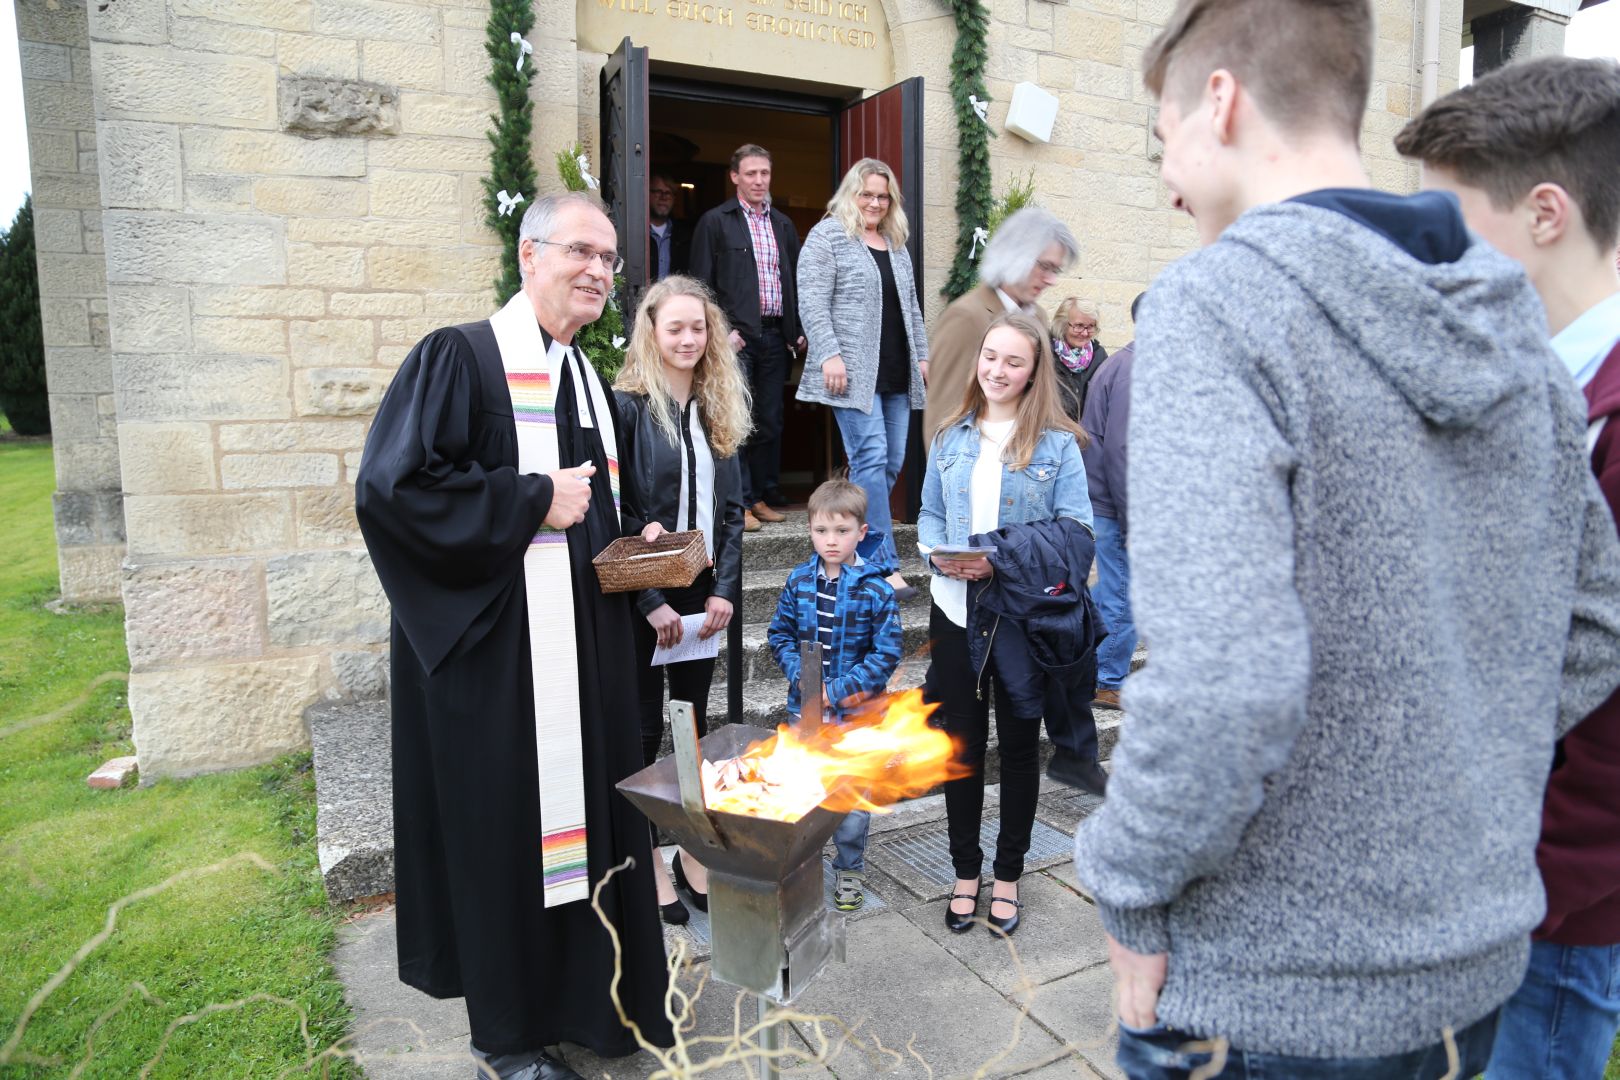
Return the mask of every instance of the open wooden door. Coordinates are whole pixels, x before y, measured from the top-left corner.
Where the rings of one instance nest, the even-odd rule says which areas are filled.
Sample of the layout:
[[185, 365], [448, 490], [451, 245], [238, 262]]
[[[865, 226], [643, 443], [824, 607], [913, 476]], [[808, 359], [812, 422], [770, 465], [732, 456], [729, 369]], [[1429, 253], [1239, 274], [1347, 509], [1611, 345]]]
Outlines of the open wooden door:
[[617, 231], [621, 254], [625, 261], [623, 293], [618, 299], [628, 327], [648, 280], [649, 223], [648, 219], [649, 87], [648, 48], [635, 46], [627, 36], [609, 57], [601, 74], [600, 93], [600, 193]]
[[[914, 270], [919, 299], [925, 294], [922, 246], [924, 215], [923, 138], [923, 79], [916, 76], [869, 97], [845, 109], [838, 121], [838, 178], [863, 157], [874, 157], [887, 163], [898, 177], [910, 230], [907, 247]], [[895, 520], [914, 521], [920, 502], [922, 471], [926, 463], [921, 431], [921, 412], [914, 412], [903, 473], [891, 496], [891, 510]]]

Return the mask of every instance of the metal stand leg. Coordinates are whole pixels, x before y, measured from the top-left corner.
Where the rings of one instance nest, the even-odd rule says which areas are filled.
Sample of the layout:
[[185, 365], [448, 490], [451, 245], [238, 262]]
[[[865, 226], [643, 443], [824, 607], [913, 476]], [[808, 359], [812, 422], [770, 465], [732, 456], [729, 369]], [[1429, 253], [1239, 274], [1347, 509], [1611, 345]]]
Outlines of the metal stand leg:
[[[769, 1025], [761, 1030], [760, 1045], [764, 1052], [762, 1074], [763, 1080], [779, 1080], [780, 1072], [778, 1061], [773, 1055], [780, 1050], [780, 1023]], [[757, 995], [758, 1015], [762, 1024], [765, 1020], [771, 1007], [770, 1001], [763, 995]]]

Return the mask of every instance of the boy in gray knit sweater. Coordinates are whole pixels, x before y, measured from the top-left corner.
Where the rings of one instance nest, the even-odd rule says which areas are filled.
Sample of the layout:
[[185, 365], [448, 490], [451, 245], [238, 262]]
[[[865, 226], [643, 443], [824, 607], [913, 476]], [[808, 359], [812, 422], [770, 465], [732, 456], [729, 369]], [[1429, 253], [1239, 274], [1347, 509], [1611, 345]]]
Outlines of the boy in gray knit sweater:
[[1224, 1041], [1224, 1075], [1443, 1076], [1454, 1051], [1464, 1077], [1484, 1069], [1499, 1007], [1518, 986], [1545, 902], [1534, 856], [1553, 741], [1620, 684], [1620, 559], [1613, 522], [1583, 459], [1584, 409], [1553, 354], [1537, 297], [1516, 265], [1467, 235], [1453, 198], [1435, 192], [1404, 198], [1371, 191], [1356, 146], [1374, 61], [1372, 14], [1367, 0], [1183, 0], [1144, 58], [1147, 87], [1159, 97], [1164, 179], [1207, 246], [1165, 270], [1144, 301], [1133, 376], [1129, 484], [1133, 605], [1152, 660], [1122, 691], [1126, 722], [1105, 804], [1076, 834], [1076, 870], [1098, 901], [1119, 991], [1121, 1065], [1133, 1078], [1187, 1076]]

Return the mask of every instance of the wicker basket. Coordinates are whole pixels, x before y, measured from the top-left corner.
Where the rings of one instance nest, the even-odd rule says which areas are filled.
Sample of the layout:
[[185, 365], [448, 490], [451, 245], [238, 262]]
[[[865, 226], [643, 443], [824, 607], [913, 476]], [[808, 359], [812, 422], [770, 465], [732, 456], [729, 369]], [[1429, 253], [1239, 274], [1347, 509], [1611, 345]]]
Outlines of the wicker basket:
[[689, 587], [709, 564], [702, 531], [695, 530], [662, 534], [656, 539], [648, 543], [639, 537], [625, 537], [614, 541], [592, 560], [598, 574], [601, 590], [605, 593], [625, 592], [650, 588], [667, 589]]

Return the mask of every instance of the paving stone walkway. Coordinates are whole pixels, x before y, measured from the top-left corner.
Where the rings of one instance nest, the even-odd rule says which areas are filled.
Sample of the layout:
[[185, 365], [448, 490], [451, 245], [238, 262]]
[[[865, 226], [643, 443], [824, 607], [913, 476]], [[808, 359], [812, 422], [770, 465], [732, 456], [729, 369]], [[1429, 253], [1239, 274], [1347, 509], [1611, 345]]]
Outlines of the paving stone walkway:
[[[942, 798], [924, 798], [874, 820], [868, 859], [868, 888], [883, 900], [849, 917], [846, 964], [829, 966], [793, 1006], [801, 1013], [835, 1016], [858, 1031], [868, 1050], [846, 1047], [824, 1065], [800, 1066], [783, 1074], [857, 1080], [870, 1076], [922, 1080], [969, 1076], [988, 1063], [987, 1076], [1118, 1078], [1109, 1026], [1111, 985], [1101, 922], [1075, 881], [1066, 843], [1051, 843], [1051, 837], [1067, 838], [1098, 800], [1046, 782], [1041, 798], [1036, 839], [1047, 838], [1046, 856], [1031, 860], [1022, 883], [1024, 922], [1013, 938], [1017, 963], [1003, 941], [981, 928], [956, 936], [943, 927], [943, 909], [952, 884], [949, 867], [928, 855], [945, 828]], [[352, 1042], [371, 1080], [469, 1080], [475, 1073], [467, 1054], [468, 1026], [462, 1001], [435, 1001], [397, 982], [393, 910], [385, 907], [343, 926], [334, 959], [356, 1017]], [[605, 1061], [578, 1047], [563, 1045], [561, 1055], [589, 1080], [628, 1080], [649, 1076], [658, 1066], [650, 1053]], [[711, 982], [698, 1000], [696, 1036], [730, 1035], [738, 992]], [[690, 954], [707, 959], [707, 942], [701, 929], [665, 928], [668, 944], [684, 939]], [[789, 1024], [784, 1037], [810, 1054], [815, 1033], [811, 1024]], [[739, 1080], [759, 1074], [737, 1062], [702, 1074], [721, 1080]], [[690, 989], [707, 971], [700, 960], [682, 982]], [[745, 1027], [756, 1016], [752, 998], [741, 1004]], [[987, 818], [995, 813], [995, 788], [987, 796]]]

